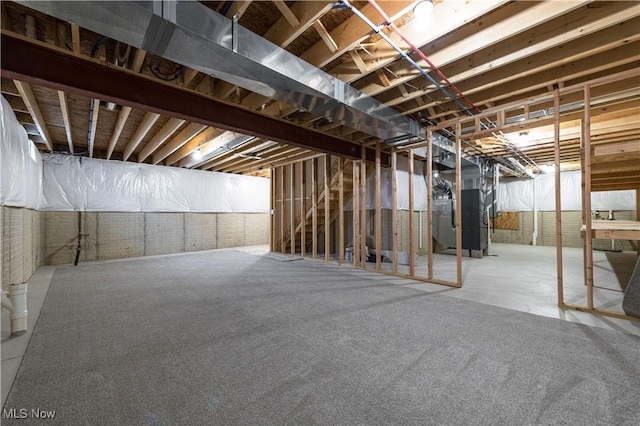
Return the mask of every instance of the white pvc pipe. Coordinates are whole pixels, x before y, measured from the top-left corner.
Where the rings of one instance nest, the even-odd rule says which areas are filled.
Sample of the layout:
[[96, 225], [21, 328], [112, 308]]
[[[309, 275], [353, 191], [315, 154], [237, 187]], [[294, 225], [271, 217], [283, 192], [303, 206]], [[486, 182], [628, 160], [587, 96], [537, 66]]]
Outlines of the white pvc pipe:
[[13, 311], [13, 305], [12, 305], [7, 293], [3, 291], [1, 295], [1, 307], [11, 312]]
[[10, 294], [10, 299], [13, 306], [13, 309], [10, 316], [11, 322], [11, 334], [12, 336], [26, 333], [27, 329], [27, 283], [23, 283], [19, 284], [15, 284], [11, 285]]

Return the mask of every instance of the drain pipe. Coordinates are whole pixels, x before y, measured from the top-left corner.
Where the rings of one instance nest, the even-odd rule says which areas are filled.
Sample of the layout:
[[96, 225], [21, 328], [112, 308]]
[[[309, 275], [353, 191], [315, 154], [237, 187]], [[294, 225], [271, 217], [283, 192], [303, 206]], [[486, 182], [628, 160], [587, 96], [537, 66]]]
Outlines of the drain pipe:
[[27, 283], [23, 283], [19, 284], [11, 284], [8, 298], [7, 293], [3, 291], [2, 296], [1, 306], [10, 312], [10, 317], [11, 323], [10, 327], [11, 331], [11, 337], [16, 337], [25, 334], [27, 331]]

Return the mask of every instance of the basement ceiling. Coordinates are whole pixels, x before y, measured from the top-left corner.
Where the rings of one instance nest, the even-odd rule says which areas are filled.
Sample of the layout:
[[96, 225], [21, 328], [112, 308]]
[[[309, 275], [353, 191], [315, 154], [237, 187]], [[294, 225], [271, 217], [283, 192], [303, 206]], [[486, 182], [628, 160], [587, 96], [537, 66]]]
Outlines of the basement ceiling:
[[[239, 24], [397, 112], [425, 126], [460, 117], [604, 76], [631, 70], [627, 78], [602, 86], [592, 96], [598, 107], [593, 109], [594, 142], [623, 141], [640, 143], [640, 3], [623, 1], [533, 1], [511, 2], [494, 0], [462, 1], [436, 1], [432, 15], [423, 22], [412, 14], [415, 1], [378, 1], [378, 5], [439, 70], [435, 70], [384, 25], [379, 28], [453, 96], [451, 100], [349, 9], [336, 2], [308, 1], [249, 1], [199, 2], [208, 8], [229, 18], [239, 16]], [[269, 139], [270, 129], [247, 121], [243, 128], [212, 126], [221, 120], [190, 120], [177, 114], [158, 113], [137, 102], [135, 107], [119, 105], [72, 90], [58, 90], [47, 84], [8, 79], [3, 66], [2, 93], [39, 149], [101, 158], [234, 173], [266, 175], [269, 168], [310, 158], [337, 145], [373, 147], [381, 138], [296, 105], [245, 89], [207, 74], [39, 12], [21, 4], [2, 1], [2, 35], [16, 36], [27, 42], [39, 41], [42, 46], [61, 56], [69, 54], [102, 66], [126, 69], [185, 94], [195, 93], [233, 111], [239, 107], [273, 120], [269, 126], [290, 125], [313, 130], [328, 139], [310, 148], [303, 140]], [[478, 139], [465, 146], [466, 155], [487, 158], [526, 158], [530, 168], [553, 164], [553, 128], [541, 126], [502, 136]], [[580, 122], [563, 122], [561, 131], [562, 161], [568, 167], [579, 165]], [[357, 1], [350, 3], [377, 26], [385, 22], [367, 1]], [[561, 98], [561, 105], [571, 105], [579, 100]], [[93, 78], [89, 75], [72, 76], [79, 82]]]

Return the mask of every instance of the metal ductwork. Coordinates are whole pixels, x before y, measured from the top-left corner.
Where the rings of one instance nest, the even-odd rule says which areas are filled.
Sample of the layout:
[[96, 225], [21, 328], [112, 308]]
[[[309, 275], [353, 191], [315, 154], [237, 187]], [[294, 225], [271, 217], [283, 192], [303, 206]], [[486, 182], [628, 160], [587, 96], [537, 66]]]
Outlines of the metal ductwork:
[[189, 67], [249, 90], [299, 108], [384, 140], [413, 137], [424, 138], [424, 132], [419, 123], [322, 71], [261, 37], [238, 25], [237, 20], [230, 20], [196, 1], [30, 1], [18, 0], [21, 4], [62, 20], [73, 22], [82, 27]]

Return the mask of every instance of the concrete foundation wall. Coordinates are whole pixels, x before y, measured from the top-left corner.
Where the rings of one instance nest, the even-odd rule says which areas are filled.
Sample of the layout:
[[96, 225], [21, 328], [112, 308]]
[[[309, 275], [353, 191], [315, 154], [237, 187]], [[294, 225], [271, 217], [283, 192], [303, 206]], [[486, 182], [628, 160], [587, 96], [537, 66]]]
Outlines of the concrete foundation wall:
[[103, 260], [194, 251], [201, 250], [265, 244], [269, 244], [269, 214], [211, 213], [126, 213], [104, 212], [40, 212], [44, 216], [45, 226], [44, 264], [72, 263], [75, 259], [79, 221], [77, 217], [82, 216], [82, 247], [80, 261]]
[[[491, 242], [531, 245], [533, 230], [533, 212], [519, 212], [519, 230], [511, 230], [491, 229]], [[580, 234], [580, 230], [582, 223], [582, 213], [578, 211], [562, 211], [562, 238], [564, 247], [575, 247], [579, 248], [583, 246], [583, 241]], [[538, 212], [538, 232], [537, 245], [546, 246], [556, 246], [555, 212], [551, 211], [544, 212]], [[635, 250], [635, 242], [616, 240], [613, 245], [616, 250], [630, 251]], [[637, 220], [634, 211], [613, 211], [614, 219], [621, 220]], [[605, 250], [610, 250], [613, 246], [611, 240], [594, 239], [594, 249]]]
[[0, 206], [0, 222], [1, 226], [0, 237], [1, 254], [0, 259], [0, 285], [4, 290], [8, 290], [10, 285], [28, 281], [33, 273], [43, 262], [44, 222], [43, 213], [29, 209]]

